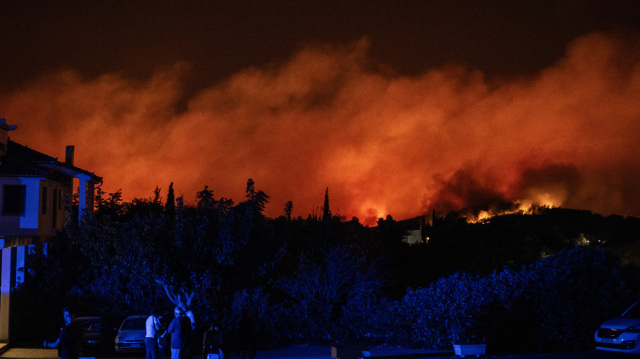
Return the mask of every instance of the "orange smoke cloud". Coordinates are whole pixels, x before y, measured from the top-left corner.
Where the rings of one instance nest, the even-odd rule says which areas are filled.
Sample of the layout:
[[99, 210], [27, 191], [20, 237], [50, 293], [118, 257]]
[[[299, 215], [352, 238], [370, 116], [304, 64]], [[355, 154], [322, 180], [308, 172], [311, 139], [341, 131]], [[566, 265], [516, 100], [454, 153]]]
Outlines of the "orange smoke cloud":
[[25, 85], [21, 90], [0, 96], [0, 115], [19, 128], [11, 134], [12, 139], [51, 155], [63, 154], [65, 144], [76, 145], [76, 165], [104, 177], [103, 189], [110, 193], [122, 187], [125, 198], [150, 197], [157, 184], [165, 191], [170, 181], [187, 202], [195, 201], [195, 193], [208, 184], [215, 196], [243, 200], [246, 180], [253, 177], [258, 188], [272, 197], [266, 213], [271, 216], [282, 215], [285, 202], [292, 200], [295, 214], [305, 216], [322, 205], [324, 190], [328, 186], [333, 214], [357, 217], [370, 224], [378, 217], [390, 214], [397, 218], [412, 217], [431, 210], [455, 210], [464, 207], [506, 206], [517, 201], [586, 209], [605, 214], [640, 215], [640, 191], [634, 181], [640, 174], [640, 141], [640, 59], [637, 38], [621, 40], [610, 34], [592, 34], [574, 41], [564, 58], [535, 76], [500, 82], [486, 80], [481, 73], [458, 67], [434, 69], [416, 77], [398, 76], [386, 69], [379, 69], [368, 60], [366, 39], [347, 47], [319, 47], [302, 50], [285, 63], [264, 68], [249, 68], [188, 98], [186, 110], [178, 111], [177, 104], [184, 99], [180, 79], [189, 66], [182, 64], [159, 70], [147, 81], [133, 81], [114, 73], [86, 80], [71, 70], [55, 73]]

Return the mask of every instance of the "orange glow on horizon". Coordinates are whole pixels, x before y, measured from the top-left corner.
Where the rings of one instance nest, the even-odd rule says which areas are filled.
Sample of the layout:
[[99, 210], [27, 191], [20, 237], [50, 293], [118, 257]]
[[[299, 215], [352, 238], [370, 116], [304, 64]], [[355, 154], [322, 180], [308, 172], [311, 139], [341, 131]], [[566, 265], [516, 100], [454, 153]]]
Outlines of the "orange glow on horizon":
[[366, 215], [358, 217], [363, 225], [371, 227], [377, 226], [378, 219], [382, 219], [386, 218], [389, 213], [384, 208], [384, 206], [380, 205], [375, 205], [368, 201], [365, 202], [360, 209], [359, 213], [366, 213]]
[[[187, 203], [195, 203], [195, 193], [208, 185], [216, 198], [225, 197], [242, 202], [247, 178], [253, 178], [257, 188], [271, 197], [265, 213], [273, 218], [283, 214], [284, 203], [292, 200], [294, 216], [306, 216], [322, 204], [325, 188], [329, 188], [331, 211], [349, 219], [354, 216], [369, 226], [390, 214], [395, 219], [412, 218], [431, 211], [452, 211], [467, 207], [490, 213], [533, 204], [585, 209], [603, 214], [640, 215], [640, 190], [634, 181], [640, 174], [637, 155], [640, 151], [640, 57], [637, 52], [638, 38], [621, 40], [610, 34], [593, 33], [573, 42], [563, 59], [536, 75], [512, 80], [486, 80], [482, 73], [459, 67], [431, 69], [416, 77], [398, 76], [389, 70], [372, 70], [366, 39], [344, 47], [324, 46], [304, 49], [284, 63], [264, 68], [248, 68], [185, 99], [180, 80], [189, 67], [179, 63], [168, 69], [160, 69], [146, 81], [128, 79], [117, 73], [87, 80], [74, 71], [60, 71], [33, 81], [15, 92], [0, 94], [0, 116], [19, 128], [9, 134], [12, 139], [44, 153], [63, 158], [65, 145], [76, 145], [76, 165], [104, 178], [103, 190], [108, 193], [122, 188], [124, 199], [151, 197], [156, 186], [161, 188], [164, 199], [170, 182]], [[176, 104], [187, 101], [183, 110]]]

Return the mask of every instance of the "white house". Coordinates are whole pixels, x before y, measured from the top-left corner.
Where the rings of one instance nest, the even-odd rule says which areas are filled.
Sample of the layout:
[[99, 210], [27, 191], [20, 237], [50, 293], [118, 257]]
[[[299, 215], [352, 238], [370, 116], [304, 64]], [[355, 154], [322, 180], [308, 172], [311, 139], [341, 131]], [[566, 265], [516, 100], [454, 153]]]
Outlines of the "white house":
[[76, 189], [78, 194], [78, 216], [93, 209], [94, 187], [103, 180], [87, 171], [74, 166], [74, 146], [67, 146], [65, 162], [61, 162], [54, 158], [11, 140], [8, 133], [16, 129], [16, 125], [7, 125], [5, 119], [0, 119], [0, 243], [2, 250], [0, 280], [0, 342], [9, 342], [9, 313], [11, 288], [23, 280], [22, 273], [19, 269], [24, 267], [24, 263], [26, 246], [46, 243], [54, 235], [63, 228], [66, 222], [76, 218], [67, 218], [68, 209]]

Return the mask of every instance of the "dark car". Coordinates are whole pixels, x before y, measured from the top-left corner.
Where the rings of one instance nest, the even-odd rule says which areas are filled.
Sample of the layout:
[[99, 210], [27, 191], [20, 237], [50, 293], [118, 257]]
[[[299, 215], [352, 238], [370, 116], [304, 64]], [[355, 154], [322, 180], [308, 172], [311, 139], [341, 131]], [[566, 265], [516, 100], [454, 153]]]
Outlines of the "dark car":
[[80, 317], [76, 318], [76, 322], [81, 323], [83, 330], [83, 342], [81, 348], [82, 354], [89, 354], [93, 355], [106, 354], [111, 351], [111, 346], [110, 344], [113, 337], [113, 332], [107, 324], [104, 318], [97, 316], [88, 316], [84, 317]]

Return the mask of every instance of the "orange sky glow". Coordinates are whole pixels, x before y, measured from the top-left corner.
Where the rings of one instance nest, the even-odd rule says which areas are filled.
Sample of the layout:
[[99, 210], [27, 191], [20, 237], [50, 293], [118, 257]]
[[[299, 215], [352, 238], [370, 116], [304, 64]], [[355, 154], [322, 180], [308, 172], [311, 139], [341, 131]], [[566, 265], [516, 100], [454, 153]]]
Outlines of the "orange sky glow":
[[610, 33], [591, 33], [572, 42], [561, 60], [535, 74], [502, 81], [488, 81], [482, 73], [457, 66], [434, 68], [416, 76], [401, 76], [369, 59], [370, 41], [366, 38], [345, 46], [321, 45], [306, 47], [284, 61], [240, 71], [195, 93], [181, 110], [177, 104], [184, 95], [182, 79], [190, 70], [190, 63], [182, 62], [157, 70], [146, 80], [132, 80], [117, 72], [86, 79], [73, 70], [52, 72], [0, 97], [0, 117], [17, 126], [10, 139], [63, 160], [65, 145], [75, 145], [76, 165], [105, 178], [102, 187], [108, 194], [121, 188], [125, 199], [153, 196], [154, 187], [160, 186], [164, 199], [170, 182], [187, 203], [195, 203], [195, 193], [208, 185], [216, 198], [225, 197], [242, 202], [247, 179], [253, 178], [257, 187], [271, 197], [265, 213], [273, 218], [282, 214], [286, 201], [293, 201], [293, 215], [304, 217], [319, 210], [328, 187], [332, 212], [348, 218], [356, 216], [365, 224], [375, 224], [375, 219], [390, 214], [396, 219], [414, 217], [432, 210], [445, 211], [469, 207], [487, 210], [511, 203], [535, 203], [590, 210], [603, 214], [640, 215], [640, 112], [640, 54], [637, 37], [621, 39]]

